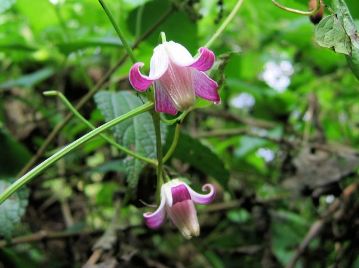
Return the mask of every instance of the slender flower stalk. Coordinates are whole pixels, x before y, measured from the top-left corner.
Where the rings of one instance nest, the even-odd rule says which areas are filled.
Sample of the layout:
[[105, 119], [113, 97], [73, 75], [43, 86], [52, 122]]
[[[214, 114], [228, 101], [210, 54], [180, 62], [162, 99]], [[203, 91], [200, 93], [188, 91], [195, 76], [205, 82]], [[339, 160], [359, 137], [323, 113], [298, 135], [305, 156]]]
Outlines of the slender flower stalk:
[[216, 191], [213, 185], [209, 184], [205, 184], [202, 188], [203, 191], [208, 190], [210, 191], [206, 194], [200, 194], [196, 192], [188, 185], [178, 179], [174, 179], [162, 185], [161, 190], [161, 201], [157, 210], [152, 213], [148, 212], [144, 213], [145, 222], [148, 227], [152, 229], [157, 229], [163, 224], [167, 214], [173, 223], [180, 231], [185, 238], [189, 239], [200, 234], [200, 227], [198, 222], [197, 213], [194, 204], [209, 204], [214, 200]]
[[105, 0], [98, 0], [106, 14], [115, 30], [119, 37], [121, 41], [123, 46], [127, 52], [132, 61], [132, 62], [136, 62], [136, 61], [135, 57], [131, 48], [128, 44], [121, 30], [117, 24], [111, 12], [104, 1]]
[[222, 33], [229, 24], [232, 21], [242, 5], [244, 0], [238, 0], [231, 12], [220, 26], [212, 36], [208, 42], [206, 43], [204, 47], [210, 47], [213, 43]]
[[[143, 161], [154, 166], [157, 166], [157, 161], [154, 159], [148, 158], [135, 152], [130, 150], [123, 146], [117, 143], [116, 141], [109, 137], [105, 134], [100, 134], [98, 135], [115, 147], [119, 150], [135, 158]], [[61, 92], [57, 91], [47, 91], [43, 93], [46, 96], [56, 96], [60, 98], [60, 99], [69, 109], [75, 116], [92, 130], [96, 128], [92, 123], [85, 119], [67, 99]]]
[[20, 188], [31, 181], [31, 180], [57, 161], [83, 144], [106, 130], [126, 120], [135, 116], [153, 109], [154, 104], [151, 102], [142, 105], [121, 116], [118, 117], [102, 125], [69, 144], [48, 158], [37, 166], [32, 169], [8, 187], [5, 191], [0, 194], [0, 205], [10, 196]]

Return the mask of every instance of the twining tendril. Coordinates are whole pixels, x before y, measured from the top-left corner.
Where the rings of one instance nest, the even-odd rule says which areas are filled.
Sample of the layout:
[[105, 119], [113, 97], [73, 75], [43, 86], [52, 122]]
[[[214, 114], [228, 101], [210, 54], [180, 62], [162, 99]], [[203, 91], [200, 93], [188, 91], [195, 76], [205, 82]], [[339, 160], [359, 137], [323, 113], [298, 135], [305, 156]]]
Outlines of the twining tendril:
[[321, 6], [322, 5], [321, 0], [317, 0], [317, 4], [315, 9], [308, 11], [303, 11], [287, 7], [281, 4], [274, 0], [272, 0], [272, 3], [278, 7], [288, 12], [289, 12], [301, 15], [310, 16], [315, 14], [320, 10]]

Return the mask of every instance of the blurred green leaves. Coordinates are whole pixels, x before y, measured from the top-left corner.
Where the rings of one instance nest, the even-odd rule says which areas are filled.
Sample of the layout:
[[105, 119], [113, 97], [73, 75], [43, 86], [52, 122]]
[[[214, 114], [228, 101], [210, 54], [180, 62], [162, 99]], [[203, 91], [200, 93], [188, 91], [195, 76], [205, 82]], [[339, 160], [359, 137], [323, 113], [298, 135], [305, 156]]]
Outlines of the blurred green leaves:
[[36, 86], [37, 84], [42, 82], [52, 76], [55, 72], [54, 68], [50, 67], [46, 67], [42, 69], [41, 69], [30, 74], [25, 74], [15, 79], [11, 79], [0, 84], [0, 90], [3, 89], [10, 89], [16, 87], [30, 88]]
[[0, 146], [1, 150], [0, 157], [0, 178], [5, 178], [11, 176], [16, 176], [17, 174], [30, 158], [30, 154], [26, 147], [14, 139], [9, 132], [4, 129], [0, 128]]
[[[189, 163], [194, 167], [199, 170], [204, 174], [217, 180], [223, 187], [227, 187], [227, 185], [229, 178], [229, 173], [224, 164], [222, 160], [208, 147], [203, 144], [197, 139], [193, 138], [187, 134], [182, 132], [179, 139], [178, 145], [172, 157], [179, 159], [185, 163]], [[172, 138], [171, 133], [168, 137]]]

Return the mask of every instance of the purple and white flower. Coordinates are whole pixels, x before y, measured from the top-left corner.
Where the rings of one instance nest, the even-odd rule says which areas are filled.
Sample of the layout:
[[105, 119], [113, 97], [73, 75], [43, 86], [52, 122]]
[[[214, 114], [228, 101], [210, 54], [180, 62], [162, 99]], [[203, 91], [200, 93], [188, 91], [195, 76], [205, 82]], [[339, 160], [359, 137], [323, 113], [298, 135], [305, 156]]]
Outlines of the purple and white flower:
[[137, 90], [142, 92], [147, 90], [153, 83], [155, 88], [155, 108], [157, 112], [162, 112], [174, 115], [179, 111], [184, 111], [193, 105], [197, 96], [215, 103], [220, 103], [220, 98], [218, 91], [218, 85], [215, 81], [208, 77], [205, 72], [212, 68], [216, 57], [212, 51], [204, 47], [200, 48], [198, 57], [193, 58], [187, 49], [180, 44], [170, 41], [161, 44], [155, 47], [150, 63], [150, 72], [148, 76], [141, 74], [140, 68], [145, 64], [141, 62], [135, 63], [130, 70], [129, 79], [132, 86]]
[[162, 185], [161, 190], [161, 202], [156, 211], [144, 213], [145, 222], [148, 227], [152, 229], [157, 229], [162, 225], [166, 218], [166, 213], [174, 224], [180, 231], [185, 238], [189, 239], [200, 234], [200, 228], [194, 203], [199, 204], [209, 204], [214, 200], [216, 191], [214, 186], [211, 184], [206, 184], [202, 187], [202, 191], [209, 190], [208, 194], [200, 194], [195, 191], [185, 183], [177, 179], [175, 179]]

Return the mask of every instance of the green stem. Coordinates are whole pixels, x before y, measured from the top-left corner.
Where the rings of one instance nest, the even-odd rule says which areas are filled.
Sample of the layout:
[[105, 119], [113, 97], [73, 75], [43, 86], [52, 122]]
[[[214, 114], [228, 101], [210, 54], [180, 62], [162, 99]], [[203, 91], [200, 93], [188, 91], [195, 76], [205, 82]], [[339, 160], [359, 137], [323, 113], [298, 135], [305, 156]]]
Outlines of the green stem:
[[163, 43], [167, 42], [166, 41], [166, 36], [164, 32], [162, 32], [160, 33], [162, 42]]
[[161, 121], [166, 124], [171, 125], [175, 124], [176, 123], [181, 123], [188, 114], [193, 110], [195, 109], [193, 108], [191, 108], [187, 110], [177, 117], [173, 119], [166, 119], [162, 117], [161, 116]]
[[157, 181], [156, 196], [158, 202], [160, 198], [160, 193], [161, 187], [163, 183], [163, 176], [162, 178], [163, 172], [163, 166], [162, 143], [161, 138], [160, 119], [160, 114], [153, 110], [152, 115], [153, 122], [155, 130], [156, 137], [156, 141], [157, 161], [158, 162], [157, 169]]
[[321, 0], [317, 0], [317, 4], [316, 8], [310, 11], [303, 11], [287, 7], [279, 3], [274, 0], [272, 0], [272, 3], [278, 7], [288, 12], [301, 15], [310, 16], [315, 14], [320, 10], [321, 6]]
[[74, 141], [57, 152], [37, 166], [35, 167], [13, 183], [0, 195], [0, 205], [10, 196], [15, 192], [21, 187], [28, 183], [36, 176], [49, 167], [64, 156], [104, 131], [124, 121], [137, 115], [153, 109], [154, 105], [152, 102], [149, 102], [136, 108], [127, 113], [108, 122], [95, 129]]
[[[61, 92], [57, 91], [47, 91], [43, 93], [46, 96], [56, 96], [60, 98], [64, 104], [72, 113], [86, 125], [92, 129], [97, 128], [93, 125], [80, 114], [76, 109], [67, 99]], [[119, 150], [133, 157], [148, 163], [154, 166], [157, 166], [157, 161], [153, 159], [151, 159], [136, 153], [119, 144], [115, 141], [106, 135], [104, 134], [100, 134], [101, 137]]]
[[131, 48], [128, 44], [122, 32], [118, 26], [111, 12], [103, 0], [98, 0], [105, 12], [110, 21], [119, 37], [121, 40], [122, 44], [126, 50], [131, 59], [133, 63], [135, 63], [137, 62], [135, 57]]
[[229, 15], [224, 21], [211, 38], [205, 45], [204, 47], [210, 47], [213, 43], [222, 33], [235, 16], [238, 11], [240, 8], [244, 0], [238, 0], [236, 4], [233, 9]]
[[173, 140], [171, 145], [167, 152], [163, 158], [163, 163], [164, 163], [171, 157], [175, 150], [177, 146], [180, 134], [181, 124], [177, 124], [175, 130]]

